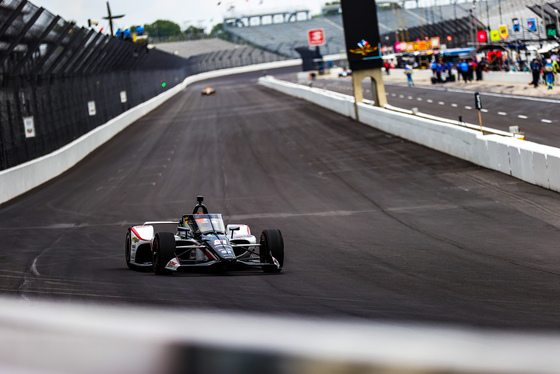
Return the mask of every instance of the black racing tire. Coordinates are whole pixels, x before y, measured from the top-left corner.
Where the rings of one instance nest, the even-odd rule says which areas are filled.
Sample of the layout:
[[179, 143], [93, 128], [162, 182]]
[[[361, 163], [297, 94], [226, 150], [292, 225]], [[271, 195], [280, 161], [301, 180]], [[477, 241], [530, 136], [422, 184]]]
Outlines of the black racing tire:
[[174, 234], [167, 232], [157, 232], [154, 238], [153, 245], [153, 272], [157, 275], [164, 275], [173, 273], [171, 271], [165, 268], [167, 264], [175, 255], [176, 244]]
[[284, 257], [284, 246], [282, 234], [279, 229], [268, 229], [262, 231], [260, 238], [260, 245], [259, 249], [260, 257], [260, 262], [265, 263], [274, 264], [272, 256], [277, 260], [280, 266], [279, 268], [275, 268], [267, 266], [262, 267], [263, 271], [269, 273], [276, 273], [281, 271], [283, 267]]
[[131, 244], [132, 246], [131, 239], [131, 232], [130, 227], [127, 231], [127, 233], [125, 243], [125, 257], [126, 263], [129, 269], [134, 270], [138, 269], [131, 262]]

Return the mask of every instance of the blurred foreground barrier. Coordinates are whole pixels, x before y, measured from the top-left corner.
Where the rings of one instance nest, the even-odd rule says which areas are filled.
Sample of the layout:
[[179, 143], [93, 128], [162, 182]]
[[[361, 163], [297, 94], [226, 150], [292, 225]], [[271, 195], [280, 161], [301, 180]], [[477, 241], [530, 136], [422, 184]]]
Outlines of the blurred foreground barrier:
[[[529, 183], [560, 192], [560, 149], [517, 139], [508, 133], [484, 127], [484, 136], [477, 126], [427, 115], [415, 115], [410, 111], [388, 106], [381, 108], [362, 103], [357, 103], [359, 121], [380, 130], [462, 159], [467, 160], [475, 164], [507, 174]], [[301, 98], [356, 120], [354, 99], [350, 96], [278, 80], [267, 76], [259, 79], [259, 84], [292, 96]]]
[[524, 373], [557, 373], [560, 366], [560, 336], [551, 334], [519, 333], [490, 330], [383, 323], [344, 322], [324, 320], [276, 318], [268, 316], [231, 313], [133, 308], [36, 302], [3, 298], [0, 304], [0, 373], [48, 374], [53, 373], [156, 374], [365, 374]]

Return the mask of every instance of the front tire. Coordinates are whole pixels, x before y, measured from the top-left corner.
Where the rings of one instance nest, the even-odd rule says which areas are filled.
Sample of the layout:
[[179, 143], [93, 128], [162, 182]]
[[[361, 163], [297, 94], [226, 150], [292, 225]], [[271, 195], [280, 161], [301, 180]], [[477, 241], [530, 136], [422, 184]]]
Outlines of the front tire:
[[274, 229], [268, 229], [262, 231], [260, 238], [260, 262], [276, 265], [275, 267], [269, 266], [262, 266], [263, 271], [269, 273], [279, 272], [283, 269], [284, 255], [284, 247], [283, 238], [280, 230]]
[[153, 245], [153, 272], [157, 275], [162, 275], [171, 274], [171, 271], [165, 268], [167, 264], [175, 255], [176, 244], [174, 235], [172, 233], [164, 232], [157, 232], [154, 238]]

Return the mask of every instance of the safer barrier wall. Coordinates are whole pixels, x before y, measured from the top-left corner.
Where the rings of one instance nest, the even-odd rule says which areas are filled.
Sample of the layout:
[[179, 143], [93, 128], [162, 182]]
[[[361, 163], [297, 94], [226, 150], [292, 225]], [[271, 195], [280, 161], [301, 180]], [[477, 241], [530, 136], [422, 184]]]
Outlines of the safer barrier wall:
[[455, 125], [444, 120], [439, 121], [420, 117], [415, 115], [359, 103], [355, 105], [352, 97], [324, 91], [283, 81], [278, 81], [271, 77], [259, 78], [259, 84], [296, 97], [302, 98], [335, 112], [355, 119], [357, 109], [359, 121], [380, 130], [465, 160], [481, 166], [507, 174], [529, 183], [560, 192], [560, 149], [510, 137], [495, 135], [483, 135], [480, 131]]

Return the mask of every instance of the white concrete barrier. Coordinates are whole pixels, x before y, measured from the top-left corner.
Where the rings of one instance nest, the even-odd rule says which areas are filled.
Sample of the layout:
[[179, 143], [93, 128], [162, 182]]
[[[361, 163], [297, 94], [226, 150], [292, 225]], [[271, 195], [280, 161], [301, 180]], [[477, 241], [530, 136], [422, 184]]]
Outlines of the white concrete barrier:
[[107, 305], [50, 303], [0, 298], [0, 373], [50, 374], [55, 373], [90, 374], [94, 373], [115, 374], [160, 374], [185, 373], [199, 374], [250, 373], [302, 374], [399, 373], [403, 374], [480, 373], [507, 374], [557, 373], [560, 366], [560, 335], [548, 333], [516, 333], [477, 328], [391, 323], [386, 321], [374, 322], [283, 318], [230, 312], [139, 308], [125, 307], [118, 308]]
[[560, 149], [531, 142], [517, 139], [504, 132], [493, 130], [493, 135], [483, 135], [474, 125], [458, 126], [456, 122], [432, 116], [413, 115], [411, 111], [382, 108], [360, 103], [356, 107], [351, 96], [336, 94], [283, 81], [278, 81], [271, 77], [259, 78], [259, 84], [293, 96], [302, 98], [328, 109], [348, 117], [355, 118], [355, 108], [357, 107], [359, 121], [380, 130], [465, 160], [484, 167], [498, 171], [529, 183], [560, 192]]
[[36, 187], [61, 174], [75, 165], [90, 153], [110, 139], [119, 132], [191, 84], [200, 81], [217, 77], [255, 71], [300, 65], [302, 60], [288, 60], [213, 71], [187, 77], [182, 83], [133, 108], [82, 136], [71, 143], [56, 151], [39, 158], [0, 172], [0, 204], [1, 204]]

